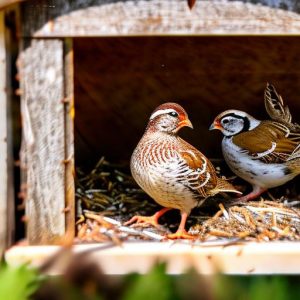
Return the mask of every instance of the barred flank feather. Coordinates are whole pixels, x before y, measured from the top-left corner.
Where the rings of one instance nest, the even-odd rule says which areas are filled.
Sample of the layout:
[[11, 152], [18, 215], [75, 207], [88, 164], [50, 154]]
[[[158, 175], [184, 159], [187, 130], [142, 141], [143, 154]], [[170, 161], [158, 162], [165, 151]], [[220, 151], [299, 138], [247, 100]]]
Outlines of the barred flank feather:
[[299, 153], [297, 158], [294, 158], [294, 159], [287, 162], [286, 165], [290, 171], [292, 173], [296, 174], [300, 174], [300, 153]]

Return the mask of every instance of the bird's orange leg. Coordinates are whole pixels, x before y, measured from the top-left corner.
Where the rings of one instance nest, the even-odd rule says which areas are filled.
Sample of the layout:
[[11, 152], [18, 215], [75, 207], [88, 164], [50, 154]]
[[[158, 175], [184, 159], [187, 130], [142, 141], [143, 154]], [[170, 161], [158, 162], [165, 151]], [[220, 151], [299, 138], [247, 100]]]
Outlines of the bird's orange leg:
[[187, 233], [185, 229], [185, 226], [188, 215], [189, 214], [185, 212], [181, 212], [181, 221], [179, 226], [176, 232], [177, 233], [169, 234], [166, 237], [169, 239], [195, 239], [195, 236], [192, 235]]
[[170, 208], [164, 208], [154, 214], [153, 216], [136, 216], [132, 217], [129, 221], [125, 222], [124, 225], [130, 225], [134, 223], [138, 224], [142, 226], [146, 227], [149, 225], [153, 225], [151, 226], [157, 227], [159, 226], [158, 219], [164, 214], [168, 211], [172, 209]]
[[238, 202], [244, 201], [248, 201], [256, 198], [261, 195], [261, 194], [267, 190], [267, 189], [262, 188], [258, 186], [253, 186], [253, 191], [246, 195], [245, 196], [239, 197], [237, 199]]

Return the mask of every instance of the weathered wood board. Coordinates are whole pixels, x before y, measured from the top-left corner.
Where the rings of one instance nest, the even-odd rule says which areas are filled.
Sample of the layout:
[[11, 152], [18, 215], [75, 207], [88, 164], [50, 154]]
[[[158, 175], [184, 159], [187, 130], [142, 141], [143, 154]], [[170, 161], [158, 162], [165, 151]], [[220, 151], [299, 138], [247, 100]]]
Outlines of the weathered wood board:
[[157, 35], [206, 34], [300, 34], [300, 16], [295, 13], [260, 5], [256, 5], [237, 1], [233, 2], [221, 1], [198, 1], [192, 11], [189, 9], [186, 1], [178, 0], [121, 1], [105, 0], [97, 0], [79, 1], [68, 0], [46, 1], [35, 0], [23, 3], [24, 36], [47, 37], [61, 37], [70, 36], [74, 37], [99, 36]]
[[64, 71], [63, 40], [36, 40], [28, 41], [27, 48], [23, 50], [21, 58], [21, 76], [23, 133], [22, 158], [23, 168], [26, 173], [27, 195], [26, 200], [27, 236], [30, 244], [45, 244], [58, 243], [65, 234], [65, 215], [64, 211], [65, 205], [65, 129], [64, 106]]

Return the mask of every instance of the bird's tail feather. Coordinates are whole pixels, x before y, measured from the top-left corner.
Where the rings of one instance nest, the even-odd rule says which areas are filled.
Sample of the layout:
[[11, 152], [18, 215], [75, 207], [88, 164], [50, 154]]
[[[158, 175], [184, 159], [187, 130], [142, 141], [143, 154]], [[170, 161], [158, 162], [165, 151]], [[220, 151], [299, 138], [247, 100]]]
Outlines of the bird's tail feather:
[[238, 191], [233, 185], [226, 180], [224, 179], [218, 178], [217, 180], [217, 184], [215, 188], [211, 191], [213, 195], [214, 195], [221, 192], [230, 192], [240, 194], [242, 194], [242, 192]]

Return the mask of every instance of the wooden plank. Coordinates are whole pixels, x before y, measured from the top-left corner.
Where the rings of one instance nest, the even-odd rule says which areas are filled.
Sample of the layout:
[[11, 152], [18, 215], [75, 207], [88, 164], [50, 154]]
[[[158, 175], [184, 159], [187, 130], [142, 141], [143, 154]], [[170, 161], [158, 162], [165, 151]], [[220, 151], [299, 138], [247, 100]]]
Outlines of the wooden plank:
[[6, 246], [7, 232], [7, 114], [7, 95], [5, 91], [6, 83], [6, 63], [5, 40], [4, 13], [3, 10], [0, 14], [0, 253], [2, 253]]
[[11, 63], [9, 54], [7, 53], [7, 49], [9, 41], [9, 37], [5, 27], [5, 12], [0, 10], [0, 255], [4, 249], [12, 244], [15, 224], [14, 219], [14, 202], [13, 179], [13, 164], [12, 141], [12, 128], [11, 119], [10, 102], [9, 104], [11, 89], [7, 86], [10, 79], [10, 67]]
[[47, 37], [61, 37], [112, 36], [145, 35], [171, 35], [228, 34], [300, 34], [300, 16], [296, 13], [254, 4], [240, 2], [212, 1], [198, 1], [192, 11], [188, 7], [186, 1], [176, 0], [125, 1], [117, 1], [89, 0], [85, 1], [61, 0], [55, 1], [45, 0], [39, 1], [35, 0], [23, 3], [24, 36]]
[[27, 187], [26, 207], [27, 231], [27, 237], [30, 244], [48, 244], [59, 243], [65, 232], [65, 217], [64, 213], [65, 203], [65, 141], [64, 126], [65, 122], [64, 113], [64, 96], [63, 41], [56, 39], [51, 40], [32, 40], [26, 42], [27, 47], [23, 50], [20, 63], [21, 85], [22, 92], [21, 103], [23, 126], [22, 163], [26, 165], [24, 169]]
[[[70, 249], [71, 253], [88, 256], [90, 260], [95, 266], [98, 265], [105, 274], [116, 275], [121, 275], [136, 272], [143, 274], [147, 273], [155, 263], [163, 261], [167, 263], [167, 272], [170, 274], [182, 274], [188, 271], [192, 268], [200, 274], [265, 274], [300, 274], [300, 257], [299, 252], [300, 242], [294, 242], [249, 243], [232, 245], [224, 247], [216, 246], [199, 246], [178, 241], [179, 242], [168, 241], [170, 242], [147, 242], [123, 243], [121, 247], [113, 244], [102, 244], [76, 245]], [[46, 261], [61, 250], [61, 247], [51, 246], [40, 246], [36, 247], [16, 246], [9, 250], [5, 256], [6, 261], [11, 265], [18, 265], [28, 263], [32, 266], [39, 267], [43, 265]], [[63, 273], [71, 260], [71, 258], [76, 259], [81, 256], [71, 256], [64, 255], [64, 260], [56, 258], [57, 263], [52, 265], [52, 268], [48, 269], [48, 274], [57, 275]]]
[[75, 197], [74, 176], [75, 172], [74, 159], [74, 90], [74, 66], [73, 62], [74, 58], [73, 49], [73, 43], [72, 39], [66, 39], [64, 42], [64, 91], [65, 98], [64, 105], [64, 112], [65, 148], [65, 199], [66, 229], [66, 242], [72, 241], [72, 240], [75, 235]]

